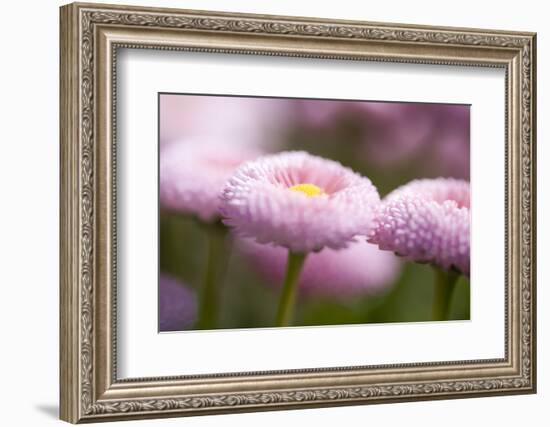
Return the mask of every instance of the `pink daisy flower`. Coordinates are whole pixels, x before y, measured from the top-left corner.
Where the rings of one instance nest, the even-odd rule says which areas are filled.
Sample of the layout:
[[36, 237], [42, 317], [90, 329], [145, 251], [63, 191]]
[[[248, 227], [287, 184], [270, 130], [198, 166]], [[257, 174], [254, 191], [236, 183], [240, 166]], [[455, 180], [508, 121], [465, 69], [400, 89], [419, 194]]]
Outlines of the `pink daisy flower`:
[[369, 230], [375, 210], [380, 200], [378, 192], [369, 179], [361, 176], [337, 162], [311, 155], [305, 152], [284, 152], [278, 154], [265, 156], [244, 164], [236, 170], [223, 189], [220, 208], [225, 224], [233, 228], [239, 236], [253, 238], [260, 243], [270, 243], [287, 248], [293, 253], [306, 253], [320, 250], [326, 247], [334, 249], [344, 248], [356, 235]]
[[455, 269], [466, 275], [470, 273], [470, 186], [468, 182], [449, 178], [415, 180], [395, 190], [386, 197], [381, 205], [375, 221], [375, 226], [369, 235], [369, 242], [378, 244], [380, 249], [392, 251], [399, 255], [416, 262], [431, 263], [445, 270]]
[[197, 316], [197, 306], [194, 292], [188, 287], [169, 275], [161, 274], [159, 281], [159, 328], [161, 332], [184, 330], [191, 327], [195, 321]]
[[[325, 248], [319, 252], [310, 254], [305, 260], [298, 284], [299, 292], [305, 295], [320, 295], [341, 298], [350, 297], [357, 294], [373, 294], [378, 293], [386, 289], [395, 282], [400, 270], [400, 263], [397, 257], [390, 252], [382, 251], [375, 245], [362, 241], [351, 243], [346, 249], [336, 250]], [[250, 239], [244, 239], [239, 242], [241, 251], [251, 261], [254, 268], [274, 285], [281, 285], [285, 272], [287, 260], [287, 251], [283, 248], [265, 244], [259, 244]]]
[[258, 153], [250, 149], [238, 148], [224, 144], [197, 144], [190, 141], [183, 141], [164, 145], [161, 149], [159, 166], [160, 172], [160, 184], [159, 195], [161, 207], [167, 210], [195, 216], [205, 222], [212, 222], [219, 219], [219, 196], [225, 182], [232, 173], [242, 162], [256, 157]]

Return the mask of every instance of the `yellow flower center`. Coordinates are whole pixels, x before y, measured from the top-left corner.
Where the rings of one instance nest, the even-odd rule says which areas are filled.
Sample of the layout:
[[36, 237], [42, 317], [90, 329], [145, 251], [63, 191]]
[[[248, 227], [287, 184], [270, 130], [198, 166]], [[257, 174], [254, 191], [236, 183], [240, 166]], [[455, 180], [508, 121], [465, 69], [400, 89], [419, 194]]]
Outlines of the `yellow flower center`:
[[291, 187], [289, 187], [289, 190], [303, 193], [304, 194], [309, 197], [319, 196], [327, 194], [321, 189], [321, 188], [313, 184], [308, 183], [304, 183], [302, 184], [298, 184]]

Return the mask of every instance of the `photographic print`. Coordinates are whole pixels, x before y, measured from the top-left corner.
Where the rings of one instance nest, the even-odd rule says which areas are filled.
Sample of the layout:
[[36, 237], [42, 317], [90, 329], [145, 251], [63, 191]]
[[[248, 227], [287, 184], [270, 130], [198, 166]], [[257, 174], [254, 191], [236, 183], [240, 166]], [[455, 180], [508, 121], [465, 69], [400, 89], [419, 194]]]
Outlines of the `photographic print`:
[[311, 99], [159, 93], [159, 105], [159, 332], [194, 330], [364, 324], [373, 323], [466, 320], [470, 318], [470, 105], [321, 99]]

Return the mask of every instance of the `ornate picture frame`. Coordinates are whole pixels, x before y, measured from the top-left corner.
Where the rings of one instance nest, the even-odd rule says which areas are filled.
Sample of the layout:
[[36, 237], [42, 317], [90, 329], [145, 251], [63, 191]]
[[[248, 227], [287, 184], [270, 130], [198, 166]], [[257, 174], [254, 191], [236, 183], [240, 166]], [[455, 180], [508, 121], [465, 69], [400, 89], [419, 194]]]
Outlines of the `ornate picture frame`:
[[[61, 7], [60, 120], [61, 151], [60, 260], [60, 418], [71, 423], [299, 408], [527, 393], [536, 392], [536, 115], [536, 35], [531, 33], [299, 18], [76, 3]], [[116, 262], [117, 246], [116, 223], [116, 64], [118, 48], [173, 50], [329, 59], [383, 61], [422, 64], [461, 65], [504, 68], [506, 74], [505, 167], [506, 206], [505, 217], [505, 358], [499, 359], [296, 370], [117, 380], [116, 341]]]

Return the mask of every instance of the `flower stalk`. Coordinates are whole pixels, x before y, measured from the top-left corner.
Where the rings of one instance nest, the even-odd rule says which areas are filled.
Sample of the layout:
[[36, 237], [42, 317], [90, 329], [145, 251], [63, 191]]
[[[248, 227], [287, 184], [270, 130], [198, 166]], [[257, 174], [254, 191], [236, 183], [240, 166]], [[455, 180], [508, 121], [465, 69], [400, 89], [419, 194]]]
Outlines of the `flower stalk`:
[[197, 322], [197, 329], [213, 329], [216, 327], [219, 311], [219, 290], [224, 278], [227, 268], [230, 252], [230, 240], [228, 234], [228, 230], [220, 223], [216, 223], [205, 226], [208, 238], [208, 248], [206, 269], [203, 281], [199, 293], [198, 317]]
[[449, 316], [449, 311], [454, 289], [459, 276], [457, 272], [450, 270], [449, 271], [443, 270], [437, 267], [434, 267], [434, 271], [435, 275], [434, 280], [434, 293], [432, 311], [432, 319], [435, 321], [441, 321], [448, 320]]
[[303, 267], [307, 254], [308, 253], [294, 253], [290, 251], [288, 253], [287, 269], [279, 302], [276, 320], [276, 326], [290, 326], [292, 322], [300, 273]]

